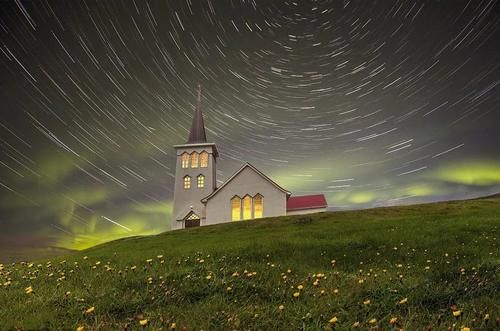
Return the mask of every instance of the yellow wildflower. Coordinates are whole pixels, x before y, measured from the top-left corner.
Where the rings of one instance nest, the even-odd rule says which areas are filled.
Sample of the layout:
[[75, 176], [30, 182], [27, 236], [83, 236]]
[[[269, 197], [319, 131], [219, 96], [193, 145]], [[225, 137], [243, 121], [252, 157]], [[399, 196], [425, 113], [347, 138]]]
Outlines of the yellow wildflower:
[[368, 305], [372, 302], [368, 299], [367, 299], [363, 302], [364, 305]]
[[389, 324], [393, 325], [394, 324], [397, 322], [397, 317], [393, 317], [389, 320]]
[[377, 320], [375, 318], [371, 318], [373, 319], [369, 320], [369, 323], [373, 325], [377, 323]]
[[85, 309], [85, 314], [91, 314], [95, 312], [95, 307], [93, 306], [91, 307], [86, 310]]
[[295, 292], [294, 294], [293, 292], [293, 297], [296, 298], [298, 298], [300, 296], [300, 292]]
[[76, 330], [77, 331], [84, 331], [84, 326], [78, 326]]
[[279, 305], [279, 307], [278, 307], [280, 311], [282, 311], [286, 308], [285, 307], [284, 305]]
[[334, 324], [338, 322], [338, 320], [336, 316], [333, 316], [329, 321], [330, 324]]
[[146, 326], [148, 324], [148, 320], [147, 319], [143, 319], [139, 321], [139, 324], [142, 326]]
[[303, 290], [304, 286], [302, 285], [298, 285], [297, 288], [299, 290]]
[[175, 330], [176, 328], [176, 323], [172, 323], [170, 326], [171, 331], [172, 330]]
[[460, 310], [456, 310], [452, 312], [453, 316], [456, 317], [460, 317], [462, 313]]

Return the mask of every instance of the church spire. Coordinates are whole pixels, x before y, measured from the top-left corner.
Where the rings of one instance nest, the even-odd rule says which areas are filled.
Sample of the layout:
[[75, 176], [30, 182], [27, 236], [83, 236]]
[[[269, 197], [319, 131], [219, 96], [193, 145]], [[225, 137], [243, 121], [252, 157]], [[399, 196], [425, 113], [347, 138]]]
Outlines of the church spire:
[[201, 109], [201, 86], [202, 85], [198, 84], [198, 92], [196, 109], [195, 109], [192, 121], [192, 124], [187, 144], [201, 143], [205, 143], [207, 142], [204, 123], [203, 116]]

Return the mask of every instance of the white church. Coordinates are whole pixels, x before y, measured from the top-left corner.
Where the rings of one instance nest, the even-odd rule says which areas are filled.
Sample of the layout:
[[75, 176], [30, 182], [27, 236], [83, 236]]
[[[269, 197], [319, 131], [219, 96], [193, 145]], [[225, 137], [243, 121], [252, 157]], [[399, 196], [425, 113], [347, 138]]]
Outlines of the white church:
[[177, 154], [174, 194], [173, 213], [173, 229], [179, 229], [220, 223], [289, 215], [313, 213], [326, 211], [327, 205], [324, 194], [301, 196], [291, 196], [291, 192], [283, 188], [248, 162], [244, 164], [221, 185], [217, 187], [216, 174], [216, 167], [218, 155], [218, 151], [215, 143], [207, 142], [203, 116], [201, 109], [201, 89], [198, 85], [198, 102], [194, 112], [191, 129], [187, 143], [173, 146]]

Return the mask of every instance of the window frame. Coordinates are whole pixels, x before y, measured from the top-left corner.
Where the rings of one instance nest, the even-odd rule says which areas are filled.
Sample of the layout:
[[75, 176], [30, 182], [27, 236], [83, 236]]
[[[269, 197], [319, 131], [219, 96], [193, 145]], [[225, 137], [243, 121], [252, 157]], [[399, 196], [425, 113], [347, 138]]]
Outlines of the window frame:
[[192, 152], [190, 156], [191, 166], [191, 168], [198, 168], [199, 166], [199, 153], [197, 152]]
[[[241, 219], [244, 220], [248, 220], [253, 219], [253, 197], [248, 194], [241, 199], [242, 210], [241, 213]], [[245, 217], [245, 198], [250, 204], [248, 209], [249, 211], [249, 217]]]
[[[230, 207], [231, 217], [231, 221], [241, 221], [242, 219], [242, 199], [237, 194], [230, 199]], [[233, 203], [234, 199], [238, 199], [238, 210], [237, 214], [238, 218], [236, 219], [234, 218]]]
[[183, 186], [184, 190], [187, 190], [191, 188], [191, 178], [192, 180], [191, 176], [187, 175], [186, 174], [183, 178]]
[[[204, 188], [205, 186], [205, 176], [203, 174], [199, 174], [196, 178], [197, 178], [197, 188]], [[200, 187], [200, 183], [201, 181], [201, 185]]]
[[[203, 152], [199, 153], [199, 167], [202, 168], [206, 168], [208, 167], [209, 159], [209, 153], [205, 151], [201, 151]], [[206, 161], [206, 163], [203, 162]]]
[[[255, 219], [261, 218], [263, 217], [264, 201], [264, 197], [262, 194], [258, 193], [257, 194], [256, 193], [252, 199], [253, 203], [252, 209], [253, 215], [254, 220]], [[259, 197], [260, 197], [260, 216], [256, 216], [256, 198]]]
[[182, 169], [186, 169], [189, 168], [190, 154], [186, 152], [185, 152], [181, 154], [181, 167]]

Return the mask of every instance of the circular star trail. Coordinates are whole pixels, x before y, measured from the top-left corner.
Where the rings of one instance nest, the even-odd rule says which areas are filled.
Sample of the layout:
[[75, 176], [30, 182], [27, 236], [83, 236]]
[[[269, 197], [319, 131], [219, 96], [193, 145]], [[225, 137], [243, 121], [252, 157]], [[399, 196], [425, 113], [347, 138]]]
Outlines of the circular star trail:
[[123, 236], [155, 233], [169, 229], [176, 159], [172, 145], [186, 142], [198, 83], [203, 87], [202, 105], [209, 141], [217, 143], [221, 155], [217, 173], [220, 184], [247, 160], [294, 194], [325, 193], [333, 210], [477, 197], [500, 192], [499, 35], [499, 2], [495, 0], [475, 1], [273, 1], [269, 0], [81, 1], [14, 1], [0, 4], [0, 62], [2, 115], [0, 125], [0, 205], [3, 229], [0, 242], [12, 248], [57, 246], [69, 248], [81, 248]]

